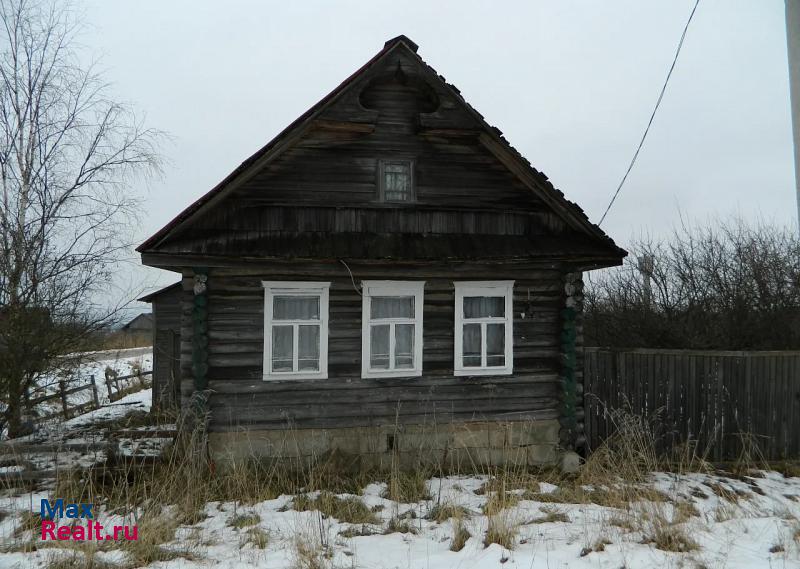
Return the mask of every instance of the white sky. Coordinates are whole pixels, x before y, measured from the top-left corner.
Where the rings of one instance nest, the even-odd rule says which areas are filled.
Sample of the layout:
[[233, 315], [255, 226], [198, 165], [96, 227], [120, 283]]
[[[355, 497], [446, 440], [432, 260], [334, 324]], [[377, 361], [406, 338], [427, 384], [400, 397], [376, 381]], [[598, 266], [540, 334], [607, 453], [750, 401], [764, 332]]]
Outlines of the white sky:
[[[171, 0], [126, 2], [84, 0], [90, 29], [83, 41], [98, 53], [117, 94], [147, 115], [148, 125], [167, 131], [173, 138], [164, 148], [168, 163], [164, 177], [146, 188], [139, 242], [156, 231], [381, 49], [385, 40], [403, 33], [420, 45], [419, 54], [450, 82], [540, 170], [597, 222], [626, 168], [653, 107], [693, 0], [584, 0], [505, 2], [446, 1], [284, 2]], [[736, 214], [794, 225], [796, 212], [783, 0], [702, 0], [671, 82], [643, 152], [603, 228], [621, 245], [639, 233], [664, 234], [682, 215], [699, 220]], [[154, 284], [168, 284], [175, 275], [141, 268], [134, 272]]]

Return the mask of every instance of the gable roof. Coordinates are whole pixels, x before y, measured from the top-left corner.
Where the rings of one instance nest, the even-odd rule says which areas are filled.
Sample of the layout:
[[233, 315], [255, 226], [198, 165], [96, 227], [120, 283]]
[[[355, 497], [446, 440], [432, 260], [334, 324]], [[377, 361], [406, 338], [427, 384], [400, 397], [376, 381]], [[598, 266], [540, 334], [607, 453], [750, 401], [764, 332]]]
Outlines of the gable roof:
[[169, 292], [173, 291], [181, 286], [181, 281], [177, 282], [162, 288], [143, 296], [137, 300], [141, 302], [145, 302], [149, 303], [154, 301], [156, 297]]
[[134, 328], [140, 328], [140, 329], [152, 327], [153, 319], [152, 313], [141, 313], [132, 319], [121, 327], [122, 330], [128, 330]]
[[189, 225], [194, 218], [220, 200], [235, 187], [235, 182], [243, 177], [245, 173], [278, 156], [286, 147], [286, 142], [291, 138], [302, 133], [313, 119], [340, 97], [355, 83], [390, 53], [398, 49], [408, 50], [432, 80], [439, 81], [451, 96], [460, 103], [478, 123], [482, 129], [482, 142], [516, 175], [547, 204], [557, 212], [569, 226], [599, 241], [621, 259], [628, 254], [621, 248], [596, 225], [592, 223], [578, 205], [566, 199], [563, 193], [554, 187], [545, 175], [534, 168], [505, 138], [500, 130], [488, 124], [482, 115], [467, 102], [456, 87], [450, 84], [417, 55], [418, 46], [405, 35], [401, 35], [387, 41], [382, 49], [365, 64], [283, 130], [272, 140], [243, 162], [217, 185], [185, 209], [137, 248], [137, 252], [146, 252], [154, 250], [172, 234]]

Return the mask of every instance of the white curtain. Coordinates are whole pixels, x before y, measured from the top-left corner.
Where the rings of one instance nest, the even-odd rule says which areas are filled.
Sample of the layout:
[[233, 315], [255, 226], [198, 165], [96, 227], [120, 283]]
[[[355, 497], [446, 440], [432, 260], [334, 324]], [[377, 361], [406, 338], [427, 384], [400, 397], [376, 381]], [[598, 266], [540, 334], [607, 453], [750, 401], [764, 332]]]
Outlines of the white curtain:
[[318, 320], [320, 312], [320, 304], [319, 297], [315, 296], [275, 296], [273, 302], [273, 320]]
[[464, 318], [504, 317], [505, 313], [505, 299], [502, 297], [465, 297], [463, 300]]
[[415, 299], [412, 295], [407, 297], [371, 297], [371, 313], [370, 315], [372, 319], [396, 318], [414, 318], [414, 303]]

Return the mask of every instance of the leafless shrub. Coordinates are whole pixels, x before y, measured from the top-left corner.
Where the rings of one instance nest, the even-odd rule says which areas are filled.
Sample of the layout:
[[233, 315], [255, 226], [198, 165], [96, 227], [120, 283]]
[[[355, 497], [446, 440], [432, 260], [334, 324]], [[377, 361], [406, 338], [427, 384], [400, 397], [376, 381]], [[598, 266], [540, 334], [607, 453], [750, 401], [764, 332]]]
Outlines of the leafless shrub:
[[585, 334], [590, 345], [632, 347], [712, 349], [794, 349], [800, 342], [800, 242], [795, 231], [761, 222], [750, 225], [738, 217], [712, 225], [704, 226], [683, 224], [666, 240], [643, 238], [634, 241], [628, 248], [631, 254], [622, 267], [609, 270], [591, 279], [586, 292]]

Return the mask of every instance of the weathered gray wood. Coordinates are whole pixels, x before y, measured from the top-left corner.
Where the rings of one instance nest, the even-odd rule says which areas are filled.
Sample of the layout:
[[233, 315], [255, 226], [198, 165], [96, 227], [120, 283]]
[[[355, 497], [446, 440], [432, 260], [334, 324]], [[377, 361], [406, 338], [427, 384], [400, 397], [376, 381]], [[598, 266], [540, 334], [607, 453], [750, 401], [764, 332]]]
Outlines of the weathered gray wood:
[[797, 407], [800, 401], [800, 351], [774, 352], [671, 350], [653, 350], [645, 349], [617, 350], [586, 348], [584, 381], [588, 445], [594, 449], [616, 430], [614, 423], [605, 408], [628, 411], [645, 417], [654, 424], [662, 451], [677, 443], [696, 441], [700, 453], [708, 452], [712, 460], [736, 460], [752, 441], [757, 444], [756, 457], [762, 455], [768, 459], [800, 458], [800, 431], [797, 427]]

